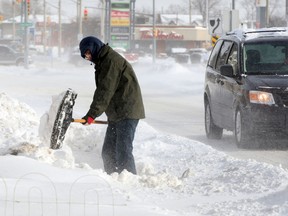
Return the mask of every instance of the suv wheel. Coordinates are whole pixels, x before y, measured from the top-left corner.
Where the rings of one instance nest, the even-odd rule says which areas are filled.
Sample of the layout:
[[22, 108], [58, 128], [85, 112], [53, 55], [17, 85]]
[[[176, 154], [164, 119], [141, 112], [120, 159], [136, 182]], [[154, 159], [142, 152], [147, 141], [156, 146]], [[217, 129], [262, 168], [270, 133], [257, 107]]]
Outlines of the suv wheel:
[[208, 101], [208, 99], [205, 104], [205, 129], [207, 138], [212, 139], [221, 139], [223, 134], [223, 128], [221, 128], [215, 125], [212, 118], [211, 114], [211, 110], [210, 105]]
[[24, 60], [22, 59], [18, 60], [17, 59], [16, 66], [24, 66]]
[[241, 110], [238, 108], [236, 111], [235, 115], [234, 126], [234, 135], [236, 144], [238, 148], [250, 148], [252, 147], [257, 148], [259, 147], [259, 143], [255, 138], [254, 132], [250, 130], [247, 124], [243, 118], [243, 116]]

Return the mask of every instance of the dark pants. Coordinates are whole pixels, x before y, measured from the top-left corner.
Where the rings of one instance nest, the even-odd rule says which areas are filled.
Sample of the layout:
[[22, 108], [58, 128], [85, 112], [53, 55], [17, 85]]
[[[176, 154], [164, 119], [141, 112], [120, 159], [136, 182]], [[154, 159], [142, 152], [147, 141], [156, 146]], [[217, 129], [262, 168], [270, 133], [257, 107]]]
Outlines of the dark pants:
[[103, 146], [102, 151], [102, 157], [104, 164], [104, 168], [108, 175], [114, 172], [120, 173], [125, 169], [131, 173], [136, 174], [136, 170], [135, 165], [133, 154], [133, 143], [135, 131], [139, 120], [126, 119], [118, 122], [109, 122], [107, 128]]

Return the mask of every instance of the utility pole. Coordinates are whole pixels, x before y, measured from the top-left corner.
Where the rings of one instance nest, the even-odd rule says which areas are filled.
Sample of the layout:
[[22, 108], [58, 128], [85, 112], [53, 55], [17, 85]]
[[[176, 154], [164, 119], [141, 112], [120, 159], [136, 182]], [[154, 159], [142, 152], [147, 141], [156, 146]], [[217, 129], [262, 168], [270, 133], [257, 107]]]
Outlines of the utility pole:
[[269, 0], [266, 0], [266, 27], [269, 27]]
[[29, 64], [28, 60], [29, 52], [28, 45], [29, 47], [28, 40], [28, 25], [27, 27], [28, 19], [28, 13], [27, 0], [25, 0], [24, 3], [24, 21], [25, 25], [24, 30], [25, 33], [24, 34], [25, 50], [25, 55], [24, 62], [25, 60], [24, 65], [27, 70], [29, 68]]
[[263, 28], [268, 26], [268, 7], [269, 1], [267, 0], [263, 0], [259, 1], [256, 1], [256, 28]]
[[130, 38], [130, 49], [132, 48], [134, 51], [135, 47], [135, 4], [136, 0], [130, 0], [131, 5], [130, 8], [130, 32], [129, 30]]
[[104, 0], [101, 0], [101, 40], [104, 41], [105, 41], [105, 29], [104, 31], [105, 23], [105, 4]]
[[230, 11], [230, 26], [229, 30], [232, 31], [233, 29], [233, 10], [235, 10], [235, 0], [232, 0], [232, 9]]
[[156, 59], [156, 46], [157, 46], [156, 42], [155, 29], [156, 31], [155, 26], [156, 22], [155, 7], [155, 0], [153, 0], [153, 32], [152, 30], [153, 34], [153, 63], [155, 63]]
[[82, 23], [82, 0], [77, 0], [78, 10], [78, 19], [79, 23], [77, 24], [79, 24], [78, 35], [78, 41], [79, 41], [83, 38]]
[[44, 18], [43, 21], [44, 25], [43, 36], [44, 53], [45, 57], [46, 55], [46, 49], [47, 43], [46, 45], [47, 40], [46, 37], [46, 33], [47, 29], [45, 28], [47, 28], [46, 15], [46, 0], [44, 0], [44, 4], [43, 6], [44, 12], [44, 16], [43, 14]]
[[61, 17], [62, 19], [61, 14], [61, 0], [59, 0], [59, 8], [58, 12], [59, 10], [58, 15], [59, 23], [57, 24], [59, 24], [58, 39], [59, 40], [58, 43], [58, 57], [61, 57], [61, 53], [62, 41], [62, 21]]
[[12, 5], [13, 9], [12, 7], [13, 11], [13, 40], [15, 40], [16, 29], [15, 26], [15, 18], [14, 20], [15, 16], [15, 1], [13, 0]]
[[189, 0], [189, 24], [190, 26], [192, 21], [191, 20], [192, 6], [191, 0]]
[[206, 18], [205, 16], [206, 22], [206, 27], [207, 29], [209, 25], [208, 21], [209, 23], [209, 2], [210, 1], [206, 0]]
[[288, 26], [288, 0], [286, 0], [286, 16], [287, 28]]

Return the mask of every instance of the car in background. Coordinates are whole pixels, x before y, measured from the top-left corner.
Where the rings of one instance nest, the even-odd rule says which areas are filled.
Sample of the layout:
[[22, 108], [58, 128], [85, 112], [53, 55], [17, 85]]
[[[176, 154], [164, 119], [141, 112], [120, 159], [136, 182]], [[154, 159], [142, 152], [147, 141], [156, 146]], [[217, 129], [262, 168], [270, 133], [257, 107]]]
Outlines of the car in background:
[[209, 55], [208, 51], [204, 48], [192, 48], [190, 49], [189, 50], [190, 60], [192, 64], [195, 63], [201, 63], [206, 64], [208, 59]]
[[124, 48], [118, 47], [114, 47], [113, 50], [117, 52], [121, 55], [131, 64], [133, 64], [137, 63], [139, 59], [139, 55], [136, 53], [128, 51]]
[[[25, 62], [25, 56], [23, 52], [20, 52], [15, 50], [9, 46], [5, 45], [0, 45], [0, 65], [9, 65], [24, 66]], [[28, 58], [28, 63], [31, 64], [32, 62], [32, 60], [30, 56]]]
[[188, 49], [181, 47], [176, 47], [174, 48], [170, 48], [167, 52], [168, 56], [169, 56], [175, 59], [175, 62], [182, 64], [187, 64], [189, 61], [189, 56]]
[[72, 48], [72, 52], [70, 54], [69, 58], [69, 62], [73, 64], [78, 67], [85, 65], [87, 65], [87, 60], [85, 60], [85, 59], [81, 57], [81, 52], [80, 54], [79, 46], [76, 46]]
[[23, 39], [17, 38], [14, 39], [10, 38], [5, 38], [7, 39], [1, 38], [0, 41], [0, 45], [4, 45], [8, 46], [14, 50], [18, 52], [23, 52], [24, 48], [24, 46], [22, 40]]
[[29, 49], [29, 55], [34, 56], [39, 54], [37, 53], [39, 53], [37, 48], [35, 46], [31, 45], [30, 45], [28, 49]]
[[223, 129], [234, 132], [234, 137], [236, 144], [239, 148], [259, 148], [265, 139], [282, 139], [287, 140], [288, 130], [288, 33], [286, 28], [264, 28], [266, 29], [248, 30], [239, 30], [227, 33], [218, 39], [212, 51], [206, 67], [205, 78], [204, 104], [205, 110], [205, 129], [207, 138], [212, 139], [222, 139]]

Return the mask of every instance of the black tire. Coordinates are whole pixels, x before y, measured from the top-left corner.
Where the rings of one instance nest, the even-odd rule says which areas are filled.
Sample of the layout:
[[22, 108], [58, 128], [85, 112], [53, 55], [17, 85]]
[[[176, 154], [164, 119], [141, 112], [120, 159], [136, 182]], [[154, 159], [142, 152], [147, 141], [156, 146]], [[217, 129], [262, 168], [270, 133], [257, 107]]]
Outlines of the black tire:
[[235, 113], [234, 124], [234, 134], [235, 142], [238, 148], [259, 148], [259, 143], [256, 139], [256, 136], [253, 130], [250, 129], [252, 128], [248, 126], [249, 122], [245, 121], [245, 120], [243, 117], [243, 115], [240, 109], [238, 108]]
[[21, 60], [17, 60], [16, 65], [16, 66], [20, 66], [18, 67], [22, 66], [20, 67], [24, 66], [25, 62], [24, 63], [24, 59], [19, 59]]
[[218, 139], [218, 140], [222, 138], [223, 132], [223, 128], [221, 128], [215, 125], [212, 118], [210, 105], [208, 101], [208, 99], [205, 103], [205, 127], [206, 135], [208, 139]]

